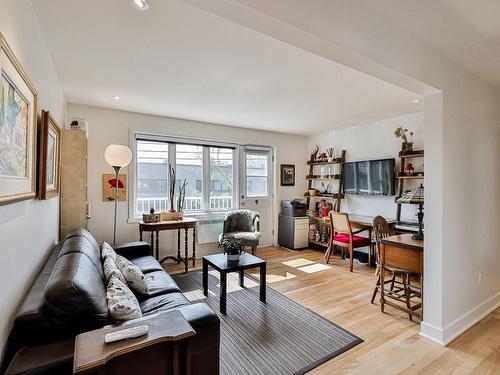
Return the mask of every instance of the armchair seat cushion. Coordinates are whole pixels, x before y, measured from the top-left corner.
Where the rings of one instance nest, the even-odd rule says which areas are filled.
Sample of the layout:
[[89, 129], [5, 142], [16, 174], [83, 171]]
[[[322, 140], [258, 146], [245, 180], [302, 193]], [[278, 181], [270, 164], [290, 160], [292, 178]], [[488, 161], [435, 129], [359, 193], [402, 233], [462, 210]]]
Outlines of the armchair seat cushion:
[[223, 239], [238, 240], [242, 241], [245, 246], [257, 246], [259, 243], [259, 241], [261, 234], [260, 232], [249, 232], [235, 231], [219, 235], [219, 242], [222, 242]]
[[[361, 247], [370, 246], [371, 242], [369, 238], [364, 237], [355, 235], [353, 235], [352, 238], [353, 243], [353, 247]], [[345, 243], [348, 244], [350, 241], [349, 234], [345, 233], [340, 233], [336, 235], [335, 234], [334, 241]]]

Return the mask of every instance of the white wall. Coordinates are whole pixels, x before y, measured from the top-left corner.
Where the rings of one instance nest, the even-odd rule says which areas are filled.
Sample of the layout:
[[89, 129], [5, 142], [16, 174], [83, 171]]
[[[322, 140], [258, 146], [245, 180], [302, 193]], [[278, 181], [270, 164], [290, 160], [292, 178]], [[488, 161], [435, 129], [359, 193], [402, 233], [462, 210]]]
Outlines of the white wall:
[[[55, 198], [45, 201], [31, 200], [0, 206], [0, 295], [0, 347], [3, 347], [11, 326], [12, 317], [38, 269], [44, 261], [49, 250], [58, 241], [59, 220], [59, 199]], [[0, 30], [27, 72], [38, 91], [38, 113], [41, 109], [50, 110], [61, 126], [64, 118], [64, 95], [38, 23], [30, 1], [26, 0], [1, 0], [0, 5]]]
[[[91, 219], [88, 223], [88, 228], [98, 240], [112, 241], [113, 209], [113, 202], [102, 202], [102, 173], [114, 173], [106, 163], [103, 156], [106, 146], [112, 143], [129, 144], [131, 131], [140, 131], [149, 133], [210, 139], [245, 144], [268, 145], [276, 148], [276, 165], [283, 164], [296, 164], [296, 185], [292, 187], [278, 187], [276, 198], [277, 203], [284, 199], [302, 198], [306, 188], [305, 180], [307, 155], [306, 146], [307, 141], [306, 137], [211, 124], [193, 121], [135, 113], [69, 103], [67, 107], [67, 118], [68, 124], [72, 117], [85, 118], [89, 125], [88, 144], [88, 195], [91, 208]], [[137, 240], [139, 236], [138, 223], [127, 223], [128, 217], [128, 205], [132, 203], [128, 198], [126, 202], [119, 202], [117, 225], [117, 242]], [[160, 234], [160, 251], [162, 256], [175, 253], [173, 231], [165, 231]], [[197, 245], [197, 257], [209, 252], [217, 251], [217, 244]], [[127, 178], [129, 198], [130, 196], [130, 179]], [[130, 176], [129, 167], [122, 171]]]
[[[315, 144], [319, 144], [322, 151], [327, 147], [333, 147], [338, 150], [346, 149], [346, 161], [354, 161], [389, 158], [396, 158], [396, 167], [398, 172], [399, 164], [398, 153], [401, 149], [401, 140], [395, 138], [394, 131], [397, 127], [401, 126], [414, 132], [413, 140], [415, 149], [423, 149], [423, 125], [424, 119], [423, 112], [410, 114], [355, 126], [347, 127], [314, 134], [308, 138], [308, 149], [312, 149]], [[376, 196], [346, 195], [346, 199], [342, 200], [342, 210], [350, 213], [373, 216], [381, 215], [387, 218], [395, 218], [396, 210], [396, 205], [394, 201], [394, 196]], [[416, 205], [402, 205], [402, 212], [401, 219], [405, 221], [415, 221]], [[423, 159], [411, 159], [416, 171], [423, 171]], [[410, 183], [405, 183], [405, 188], [415, 188], [420, 182], [406, 180]]]
[[[500, 90], [461, 68], [426, 45], [416, 37], [377, 11], [392, 9], [393, 0], [346, 2], [342, 0], [291, 3], [286, 0], [238, 0], [223, 2], [215, 0], [184, 0], [208, 11], [324, 57], [377, 77], [425, 96], [424, 125], [426, 192], [426, 211], [424, 320], [420, 333], [433, 340], [445, 344], [476, 322], [488, 312], [500, 305], [500, 261], [495, 233], [500, 224], [499, 164], [500, 154]], [[485, 276], [479, 285], [479, 272]]]

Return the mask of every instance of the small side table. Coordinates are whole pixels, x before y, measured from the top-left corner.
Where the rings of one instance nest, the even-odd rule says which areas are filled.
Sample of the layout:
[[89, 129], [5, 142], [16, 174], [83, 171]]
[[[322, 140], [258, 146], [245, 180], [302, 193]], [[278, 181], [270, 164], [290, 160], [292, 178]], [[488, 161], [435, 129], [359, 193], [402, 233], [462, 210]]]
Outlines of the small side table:
[[247, 269], [258, 267], [260, 268], [260, 301], [266, 303], [266, 261], [253, 255], [247, 253], [243, 253], [237, 262], [228, 262], [225, 254], [215, 254], [202, 257], [203, 265], [203, 291], [205, 296], [208, 296], [208, 267], [209, 265], [220, 272], [221, 285], [220, 292], [220, 310], [224, 315], [226, 312], [227, 290], [227, 274], [231, 272], [239, 272], [239, 283], [241, 287], [244, 287], [244, 270]]
[[[75, 341], [73, 373], [79, 375], [102, 374], [110, 375], [128, 373], [143, 373], [146, 369], [148, 374], [190, 374], [190, 363], [189, 346], [186, 341], [190, 337], [197, 334], [178, 310], [161, 313], [113, 326], [108, 326], [92, 331], [79, 334]], [[134, 339], [123, 340], [108, 344], [104, 343], [104, 335], [110, 332], [146, 324], [150, 327], [148, 334]]]
[[[145, 223], [142, 221], [139, 222], [139, 226], [140, 240], [143, 241], [143, 232], [151, 232], [151, 246], [157, 260], [161, 263], [170, 259], [175, 261], [178, 263], [184, 263], [186, 273], [188, 270], [188, 265], [189, 261], [188, 252], [188, 230], [192, 229], [193, 233], [192, 238], [193, 251], [192, 252], [192, 266], [195, 267], [196, 247], [196, 230], [198, 223], [198, 219], [190, 217], [186, 217], [181, 220], [162, 221], [155, 223]], [[165, 230], [177, 230], [177, 256], [169, 256], [159, 259], [159, 232]], [[181, 254], [181, 229], [184, 229], [184, 258]], [[154, 237], [156, 233], [156, 242], [155, 244]]]

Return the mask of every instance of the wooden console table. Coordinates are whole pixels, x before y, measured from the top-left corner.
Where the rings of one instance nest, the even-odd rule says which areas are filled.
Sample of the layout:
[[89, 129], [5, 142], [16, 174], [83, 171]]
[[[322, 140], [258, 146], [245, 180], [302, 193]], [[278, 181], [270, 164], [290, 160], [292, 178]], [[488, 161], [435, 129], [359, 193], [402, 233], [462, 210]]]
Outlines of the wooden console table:
[[[175, 261], [178, 263], [184, 263], [186, 273], [188, 270], [188, 264], [189, 260], [188, 253], [188, 230], [192, 229], [193, 233], [192, 242], [193, 240], [192, 263], [193, 267], [195, 266], [196, 246], [196, 230], [198, 222], [198, 219], [190, 217], [186, 217], [181, 220], [162, 221], [155, 223], [145, 223], [141, 220], [139, 224], [140, 240], [143, 241], [143, 232], [151, 232], [151, 246], [156, 259], [161, 263], [170, 259]], [[167, 256], [159, 260], [159, 232], [165, 230], [177, 230], [177, 256]], [[184, 257], [181, 256], [181, 229], [184, 229], [185, 234], [184, 238], [185, 252]], [[156, 234], [156, 244], [154, 240], [154, 234]]]
[[[386, 304], [423, 319], [423, 293], [424, 251], [424, 244], [422, 240], [416, 240], [412, 239], [412, 234], [401, 234], [388, 237], [381, 240], [380, 253], [381, 268], [380, 273], [381, 277], [380, 284], [381, 284], [380, 295], [381, 310], [384, 311], [384, 305]], [[392, 297], [384, 292], [385, 267], [407, 270], [415, 274], [420, 275], [420, 295], [421, 303], [414, 306], [403, 306], [387, 299]]]
[[[190, 363], [189, 346], [186, 340], [197, 333], [192, 328], [179, 311], [175, 310], [137, 319], [120, 325], [110, 326], [80, 334], [75, 339], [73, 373], [80, 375], [109, 375], [130, 373], [167, 374], [190, 374]], [[148, 334], [134, 339], [128, 339], [108, 344], [104, 343], [104, 335], [110, 332], [146, 324], [150, 327]]]

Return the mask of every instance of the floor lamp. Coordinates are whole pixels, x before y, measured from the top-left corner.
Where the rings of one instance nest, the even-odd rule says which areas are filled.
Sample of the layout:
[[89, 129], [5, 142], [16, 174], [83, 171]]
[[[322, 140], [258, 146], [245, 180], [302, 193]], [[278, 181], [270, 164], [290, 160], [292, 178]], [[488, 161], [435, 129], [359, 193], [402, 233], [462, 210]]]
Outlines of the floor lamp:
[[125, 167], [129, 165], [132, 159], [132, 151], [128, 146], [124, 145], [110, 144], [105, 150], [104, 156], [107, 163], [114, 168], [116, 174], [115, 185], [114, 212], [114, 221], [113, 240], [113, 244], [116, 244], [116, 229], [117, 209], [117, 205], [119, 197], [119, 173], [120, 169]]

